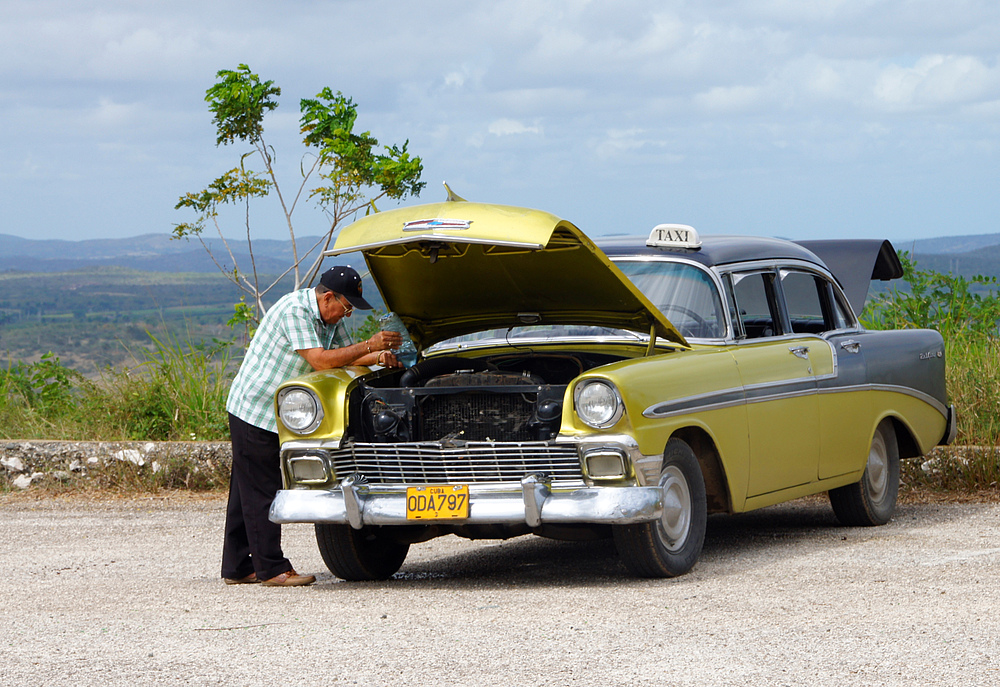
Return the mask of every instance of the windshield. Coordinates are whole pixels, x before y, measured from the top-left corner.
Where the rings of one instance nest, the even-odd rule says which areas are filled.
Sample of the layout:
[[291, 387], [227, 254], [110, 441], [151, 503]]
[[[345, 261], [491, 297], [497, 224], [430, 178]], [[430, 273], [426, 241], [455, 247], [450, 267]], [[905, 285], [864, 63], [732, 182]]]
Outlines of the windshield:
[[[657, 306], [684, 337], [711, 339], [725, 338], [725, 321], [721, 302], [715, 284], [707, 272], [691, 264], [662, 261], [615, 259], [615, 264], [653, 304]], [[532, 324], [509, 329], [490, 329], [449, 339], [434, 345], [430, 350], [468, 343], [499, 339], [511, 342], [520, 339], [550, 339], [608, 337], [624, 337], [635, 340], [643, 339], [644, 335], [631, 331], [597, 326]]]
[[725, 320], [721, 302], [716, 286], [708, 272], [691, 264], [658, 260], [652, 261], [618, 259], [614, 261], [616, 265], [686, 338], [720, 339], [725, 337]]

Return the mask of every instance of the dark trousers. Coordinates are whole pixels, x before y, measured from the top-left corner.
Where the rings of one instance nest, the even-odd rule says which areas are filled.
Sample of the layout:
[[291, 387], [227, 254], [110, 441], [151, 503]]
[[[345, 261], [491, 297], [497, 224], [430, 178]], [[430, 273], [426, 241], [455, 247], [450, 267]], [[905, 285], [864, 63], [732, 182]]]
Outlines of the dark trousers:
[[281, 550], [281, 526], [268, 520], [269, 507], [282, 484], [280, 469], [280, 447], [278, 434], [256, 427], [229, 413], [229, 421], [233, 456], [221, 573], [223, 578], [238, 579], [256, 572], [258, 579], [269, 579], [293, 568]]

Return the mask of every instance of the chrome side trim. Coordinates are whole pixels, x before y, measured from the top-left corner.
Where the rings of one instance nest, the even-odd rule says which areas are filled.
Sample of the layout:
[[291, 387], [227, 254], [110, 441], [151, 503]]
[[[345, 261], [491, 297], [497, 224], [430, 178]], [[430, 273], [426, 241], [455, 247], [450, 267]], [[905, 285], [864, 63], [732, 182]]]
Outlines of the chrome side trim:
[[897, 385], [879, 384], [872, 384], [871, 389], [877, 391], [884, 391], [903, 394], [916, 398], [930, 405], [940, 412], [944, 417], [948, 418], [948, 407], [932, 396], [918, 390]]
[[718, 391], [695, 395], [653, 405], [643, 411], [642, 416], [652, 419], [657, 419], [669, 417], [697, 410], [714, 410], [732, 407], [745, 404], [746, 398], [742, 386]]
[[[728, 389], [683, 398], [653, 405], [642, 412], [643, 416], [652, 419], [661, 419], [698, 411], [717, 410], [741, 405], [766, 402], [811, 395], [831, 394], [870, 391], [884, 391], [903, 394], [916, 398], [932, 406], [944, 416], [948, 418], [948, 408], [935, 398], [921, 391], [897, 385], [871, 384], [821, 388], [817, 388], [813, 385], [803, 383], [806, 378], [801, 379], [764, 383], [746, 386], [746, 394], [739, 388]], [[757, 393], [789, 386], [788, 390], [776, 393]]]

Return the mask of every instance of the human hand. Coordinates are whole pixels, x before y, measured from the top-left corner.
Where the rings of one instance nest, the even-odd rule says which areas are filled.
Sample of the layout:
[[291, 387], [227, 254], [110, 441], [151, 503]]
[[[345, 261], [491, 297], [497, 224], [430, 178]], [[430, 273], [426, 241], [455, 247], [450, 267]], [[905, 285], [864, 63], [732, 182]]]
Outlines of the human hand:
[[368, 343], [372, 351], [384, 351], [394, 349], [398, 349], [402, 343], [402, 336], [399, 332], [389, 331], [380, 331], [373, 335], [368, 339]]
[[400, 363], [392, 352], [385, 350], [387, 351], [380, 351], [377, 355], [376, 360], [376, 364], [387, 368], [397, 368], [402, 367], [402, 363]]

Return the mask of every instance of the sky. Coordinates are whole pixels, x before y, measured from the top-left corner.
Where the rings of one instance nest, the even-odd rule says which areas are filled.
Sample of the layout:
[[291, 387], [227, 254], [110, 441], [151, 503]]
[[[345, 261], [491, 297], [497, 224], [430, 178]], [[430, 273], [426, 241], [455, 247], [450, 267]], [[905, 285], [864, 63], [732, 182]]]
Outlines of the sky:
[[[728, 0], [693, 2], [644, 0], [240, 1], [12, 0], [0, 12], [0, 232], [35, 239], [121, 238], [170, 230], [195, 217], [173, 205], [237, 164], [244, 146], [218, 146], [204, 95], [218, 71], [244, 64], [282, 89], [279, 108], [265, 118], [265, 138], [277, 153], [283, 189], [299, 184], [298, 101], [329, 87], [353, 98], [359, 109], [358, 126], [386, 144], [402, 143], [423, 160], [426, 189], [404, 205], [444, 200], [443, 180], [468, 200], [541, 208], [569, 220], [594, 237], [611, 233], [645, 234], [662, 221], [691, 224], [704, 233], [760, 234], [798, 239], [848, 237], [907, 239], [1000, 232], [1000, 4], [993, 0]], [[256, 238], [288, 238], [274, 199], [253, 206], [250, 225]], [[298, 235], [323, 233], [327, 218], [307, 202], [293, 216]], [[221, 218], [227, 237], [245, 233], [242, 214]]]

